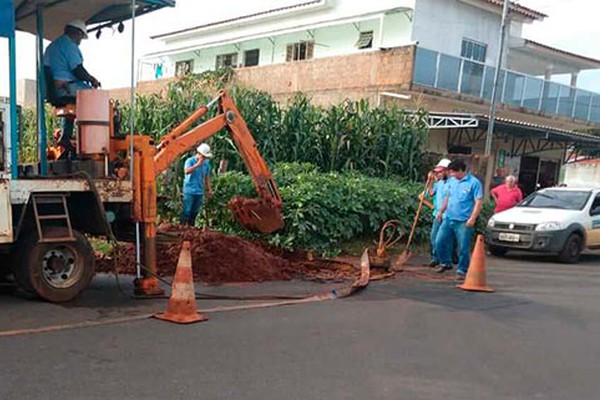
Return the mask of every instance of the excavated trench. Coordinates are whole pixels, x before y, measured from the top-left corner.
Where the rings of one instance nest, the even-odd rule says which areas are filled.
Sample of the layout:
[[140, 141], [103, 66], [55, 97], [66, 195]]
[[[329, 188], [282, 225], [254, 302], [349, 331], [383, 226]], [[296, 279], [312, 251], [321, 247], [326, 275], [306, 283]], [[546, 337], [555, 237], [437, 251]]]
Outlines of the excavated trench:
[[[157, 259], [157, 271], [159, 276], [170, 276], [174, 275], [178, 260], [182, 241], [187, 240], [191, 242], [192, 265], [195, 280], [211, 284], [220, 284], [232, 282], [257, 282], [302, 279], [322, 281], [343, 281], [355, 279], [359, 276], [359, 269], [348, 263], [319, 259], [307, 260], [303, 253], [286, 253], [262, 244], [237, 237], [223, 234], [218, 232], [162, 223], [158, 228]], [[135, 274], [135, 250], [133, 244], [125, 244], [116, 248], [109, 254], [98, 257], [97, 264], [97, 272], [112, 272], [116, 270], [119, 274]]]

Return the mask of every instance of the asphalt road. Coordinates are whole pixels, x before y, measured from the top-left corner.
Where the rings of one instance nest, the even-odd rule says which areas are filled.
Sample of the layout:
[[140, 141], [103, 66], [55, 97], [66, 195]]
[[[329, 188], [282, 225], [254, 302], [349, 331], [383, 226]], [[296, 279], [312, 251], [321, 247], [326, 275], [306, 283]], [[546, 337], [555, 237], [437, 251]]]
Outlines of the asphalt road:
[[[580, 265], [554, 265], [552, 258], [540, 259], [515, 256], [506, 260], [488, 259], [488, 283], [498, 291], [492, 294], [467, 293], [454, 288], [454, 284], [399, 274], [394, 280], [372, 283], [363, 293], [347, 299], [301, 305], [211, 314], [209, 322], [188, 326], [178, 326], [151, 319], [120, 324], [12, 337], [0, 338], [0, 399], [287, 399], [561, 399], [600, 399], [600, 256], [586, 256]], [[164, 308], [164, 301], [135, 302], [118, 294], [111, 280], [99, 278], [78, 302], [63, 307], [0, 294], [0, 331], [140, 314]], [[220, 293], [224, 291], [250, 293], [284, 291], [290, 294], [323, 289], [314, 285], [295, 282], [202, 289]], [[225, 304], [225, 302], [201, 302], [202, 309]]]

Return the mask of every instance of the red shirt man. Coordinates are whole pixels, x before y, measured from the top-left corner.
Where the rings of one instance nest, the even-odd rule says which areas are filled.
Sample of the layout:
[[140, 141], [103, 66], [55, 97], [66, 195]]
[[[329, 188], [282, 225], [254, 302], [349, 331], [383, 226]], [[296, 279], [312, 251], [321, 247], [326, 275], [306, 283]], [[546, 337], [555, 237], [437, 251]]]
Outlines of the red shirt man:
[[505, 184], [496, 187], [492, 189], [491, 194], [495, 201], [496, 205], [494, 212], [497, 213], [507, 210], [515, 206], [519, 202], [524, 198], [520, 189], [516, 184], [516, 178], [512, 175], [506, 177]]

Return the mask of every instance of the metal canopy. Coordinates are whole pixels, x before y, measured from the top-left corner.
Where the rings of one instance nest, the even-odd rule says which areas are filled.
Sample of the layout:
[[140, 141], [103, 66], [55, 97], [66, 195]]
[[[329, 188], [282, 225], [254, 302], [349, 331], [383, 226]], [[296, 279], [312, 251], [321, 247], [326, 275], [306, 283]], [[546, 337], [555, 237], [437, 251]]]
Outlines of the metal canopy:
[[[36, 9], [41, 6], [44, 17], [44, 38], [51, 40], [61, 35], [66, 24], [74, 19], [80, 19], [92, 26], [89, 32], [103, 26], [115, 24], [130, 19], [132, 14], [131, 9], [131, 0], [13, 0], [17, 29], [37, 35], [36, 20]], [[140, 15], [166, 7], [175, 5], [175, 0], [138, 0], [136, 4], [136, 16]]]

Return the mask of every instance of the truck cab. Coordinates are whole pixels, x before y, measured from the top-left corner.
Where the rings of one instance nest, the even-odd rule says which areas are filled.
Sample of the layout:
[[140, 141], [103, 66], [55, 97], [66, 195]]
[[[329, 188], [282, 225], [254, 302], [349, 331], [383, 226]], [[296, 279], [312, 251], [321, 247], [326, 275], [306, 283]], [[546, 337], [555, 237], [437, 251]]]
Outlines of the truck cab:
[[574, 263], [578, 262], [581, 252], [586, 249], [600, 249], [600, 188], [580, 188], [554, 187], [540, 190], [535, 192], [511, 209], [496, 214], [488, 221], [486, 233], [486, 240], [489, 251], [495, 256], [502, 256], [511, 250], [516, 250], [552, 254], [557, 254], [559, 261], [566, 263]]

